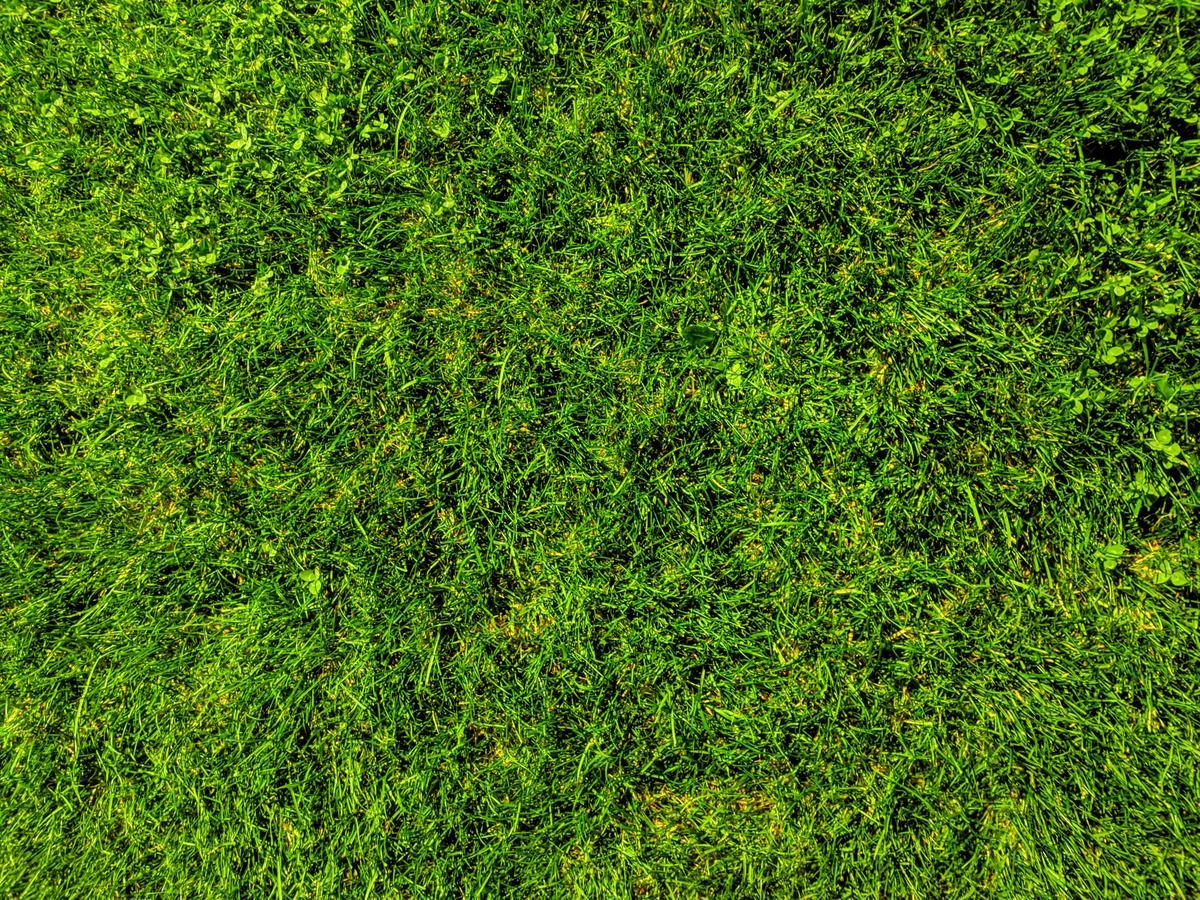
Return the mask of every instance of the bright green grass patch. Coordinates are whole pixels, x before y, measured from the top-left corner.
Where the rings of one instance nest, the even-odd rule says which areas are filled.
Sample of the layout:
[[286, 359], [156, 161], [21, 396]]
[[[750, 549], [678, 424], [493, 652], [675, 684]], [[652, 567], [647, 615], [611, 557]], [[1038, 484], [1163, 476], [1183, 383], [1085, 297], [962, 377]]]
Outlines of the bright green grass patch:
[[0, 7], [0, 881], [7, 896], [621, 897], [1192, 896], [1200, 892], [1200, 548], [1196, 470], [1200, 380], [1199, 11], [1192, 2], [887, 4], [69, 3], [30, 2]]

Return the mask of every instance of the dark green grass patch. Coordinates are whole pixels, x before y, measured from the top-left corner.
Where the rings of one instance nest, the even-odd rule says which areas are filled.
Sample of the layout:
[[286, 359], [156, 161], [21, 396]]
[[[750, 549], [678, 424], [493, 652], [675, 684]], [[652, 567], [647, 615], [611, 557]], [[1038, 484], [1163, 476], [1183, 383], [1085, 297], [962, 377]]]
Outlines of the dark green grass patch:
[[0, 7], [0, 888], [7, 896], [1184, 897], [1200, 893], [1200, 549], [1196, 471], [1200, 380], [1199, 11], [1192, 2], [859, 4], [57, 3], [32, 0]]

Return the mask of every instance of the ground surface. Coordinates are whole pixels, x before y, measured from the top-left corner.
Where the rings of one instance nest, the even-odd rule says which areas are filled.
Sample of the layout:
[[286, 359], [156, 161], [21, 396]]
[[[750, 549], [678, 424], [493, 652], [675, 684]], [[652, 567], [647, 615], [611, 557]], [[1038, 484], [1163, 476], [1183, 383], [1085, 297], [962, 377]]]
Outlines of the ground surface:
[[1200, 11], [1192, 2], [1008, 4], [600, 3], [53, 3], [30, 0], [0, 6], [0, 890], [15, 896], [625, 897], [1196, 896], [1200, 889], [1200, 558], [1196, 445], [1199, 407]]

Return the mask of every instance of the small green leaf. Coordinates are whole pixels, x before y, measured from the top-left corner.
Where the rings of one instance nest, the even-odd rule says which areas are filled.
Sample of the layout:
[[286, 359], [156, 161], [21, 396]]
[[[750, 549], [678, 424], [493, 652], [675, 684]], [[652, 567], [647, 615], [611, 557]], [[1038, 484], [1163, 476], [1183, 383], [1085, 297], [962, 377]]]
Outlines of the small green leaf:
[[704, 325], [690, 325], [683, 328], [682, 336], [685, 342], [694, 349], [701, 349], [710, 348], [717, 342], [718, 334], [714, 329]]
[[230, 142], [226, 146], [230, 149], [238, 150], [245, 149], [249, 149], [252, 142], [245, 124], [238, 124], [239, 137]]
[[743, 380], [741, 362], [734, 361], [726, 371], [724, 376], [727, 383], [731, 388], [738, 388], [742, 386]]
[[1104, 547], [1101, 552], [1103, 559], [1104, 568], [1112, 570], [1116, 568], [1120, 561], [1126, 550], [1125, 545], [1119, 542], [1113, 542]]
[[1172, 434], [1170, 430], [1166, 428], [1160, 428], [1155, 433], [1147, 442], [1150, 447], [1157, 450], [1166, 451], [1172, 446]]
[[142, 388], [137, 388], [125, 396], [124, 401], [127, 407], [133, 408], [147, 405], [148, 400], [147, 396]]
[[251, 289], [252, 293], [257, 294], [266, 290], [273, 276], [273, 271], [269, 268], [264, 268], [257, 274]]
[[315, 567], [311, 570], [302, 570], [299, 574], [299, 578], [305, 585], [310, 594], [315, 597], [319, 597], [322, 589], [322, 584], [321, 573], [319, 567]]

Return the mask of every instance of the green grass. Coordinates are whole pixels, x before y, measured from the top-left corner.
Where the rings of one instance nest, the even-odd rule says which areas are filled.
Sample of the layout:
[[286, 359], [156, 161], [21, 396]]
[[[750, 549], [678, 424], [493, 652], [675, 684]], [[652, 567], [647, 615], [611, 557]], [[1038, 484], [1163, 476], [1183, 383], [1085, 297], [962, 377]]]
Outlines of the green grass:
[[1200, 895], [1200, 299], [1200, 9], [1193, 0], [1133, 3], [523, 2], [5, 2], [0, 14], [0, 887], [6, 897], [1183, 897]]

